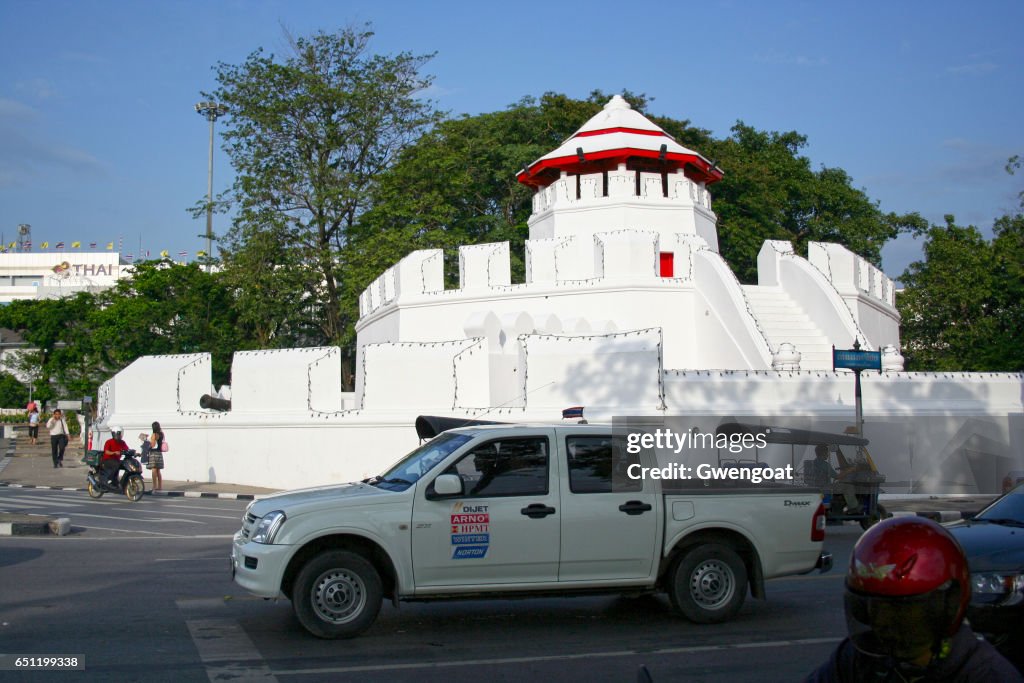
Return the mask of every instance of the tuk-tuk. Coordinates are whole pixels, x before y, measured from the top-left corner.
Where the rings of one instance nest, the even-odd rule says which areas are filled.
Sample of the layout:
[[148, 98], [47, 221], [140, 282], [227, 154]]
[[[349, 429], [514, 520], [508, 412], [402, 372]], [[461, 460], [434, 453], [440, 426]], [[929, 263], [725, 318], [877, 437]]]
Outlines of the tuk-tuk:
[[[881, 483], [885, 481], [885, 476], [878, 472], [877, 468], [866, 448], [868, 440], [851, 433], [840, 434], [776, 426], [729, 422], [718, 426], [716, 434], [738, 434], [763, 435], [765, 443], [790, 445], [790, 463], [797, 478], [797, 483], [822, 490], [829, 524], [856, 520], [865, 530], [889, 515], [878, 501]], [[807, 446], [827, 446], [829, 466], [840, 475], [837, 480], [853, 486], [859, 508], [849, 512], [844, 509], [843, 496], [836, 494], [830, 474], [823, 474], [821, 467], [816, 465], [814, 456], [796, 464], [797, 446], [802, 446], [801, 457]], [[723, 461], [719, 453], [719, 465], [757, 467], [760, 463], [760, 450], [755, 448], [754, 461]], [[850, 452], [844, 454], [843, 447]]]

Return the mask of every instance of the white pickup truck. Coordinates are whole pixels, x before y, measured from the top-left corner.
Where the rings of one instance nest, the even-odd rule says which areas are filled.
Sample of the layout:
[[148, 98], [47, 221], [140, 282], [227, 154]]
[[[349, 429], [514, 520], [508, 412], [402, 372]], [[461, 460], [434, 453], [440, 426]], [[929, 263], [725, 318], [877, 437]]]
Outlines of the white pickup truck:
[[687, 618], [702, 623], [725, 621], [737, 613], [749, 589], [755, 598], [765, 597], [765, 579], [831, 568], [831, 555], [822, 552], [826, 520], [820, 492], [806, 488], [752, 487], [741, 491], [705, 486], [668, 491], [658, 479], [645, 479], [623, 491], [612, 483], [612, 431], [610, 425], [542, 425], [473, 426], [444, 432], [409, 454], [387, 472], [363, 482], [286, 492], [253, 501], [245, 512], [242, 529], [234, 535], [231, 568], [234, 581], [258, 597], [289, 597], [299, 621], [314, 635], [325, 638], [351, 637], [367, 629], [377, 616], [384, 595], [398, 601], [518, 595], [667, 592], [674, 606]]

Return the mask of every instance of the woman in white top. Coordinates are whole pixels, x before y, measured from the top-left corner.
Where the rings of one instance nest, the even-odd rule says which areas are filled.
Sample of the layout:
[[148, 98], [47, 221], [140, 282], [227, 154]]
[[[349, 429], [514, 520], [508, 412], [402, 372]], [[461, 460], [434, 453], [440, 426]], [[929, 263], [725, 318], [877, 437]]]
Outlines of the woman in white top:
[[28, 433], [31, 445], [36, 445], [38, 440], [39, 418], [38, 410], [34, 404], [33, 405], [28, 414], [28, 424], [29, 422]]

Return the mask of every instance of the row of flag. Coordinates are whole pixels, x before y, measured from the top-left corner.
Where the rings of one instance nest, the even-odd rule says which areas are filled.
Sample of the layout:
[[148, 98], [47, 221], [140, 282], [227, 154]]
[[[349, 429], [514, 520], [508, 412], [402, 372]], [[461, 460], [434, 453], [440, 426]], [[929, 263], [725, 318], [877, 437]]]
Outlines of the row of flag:
[[[18, 242], [11, 242], [4, 247], [0, 247], [4, 251], [14, 251], [18, 246]], [[24, 251], [31, 251], [33, 246], [33, 242], [25, 240], [20, 247]], [[62, 251], [65, 247], [65, 242], [59, 241], [54, 244], [54, 249]], [[76, 249], [81, 248], [82, 244], [79, 240], [71, 243], [71, 249]], [[50, 248], [50, 242], [44, 241], [39, 245], [41, 249], [45, 250]], [[105, 248], [108, 250], [114, 250], [114, 242], [108, 242]], [[98, 243], [90, 242], [88, 249], [98, 249]]]
[[[0, 253], [13, 252], [18, 250], [18, 242], [11, 242], [6, 245], [0, 245]], [[21, 251], [26, 252], [31, 251], [33, 245], [31, 241], [26, 241], [21, 244]], [[61, 251], [65, 249], [65, 242], [61, 241], [55, 243], [53, 247], [56, 251]], [[142, 260], [151, 258], [151, 251], [147, 249], [144, 253], [140, 253], [138, 258]], [[170, 254], [168, 250], [162, 250], [159, 254], [162, 259], [170, 258]], [[50, 248], [50, 243], [44, 241], [39, 246], [41, 250], [46, 250]], [[176, 254], [181, 258], [186, 258], [190, 255], [188, 251], [180, 251]], [[75, 241], [71, 243], [71, 249], [77, 249], [81, 248], [81, 242]], [[108, 242], [104, 248], [111, 252], [114, 248], [114, 242]], [[132, 262], [135, 258], [134, 254], [125, 254], [126, 261]], [[98, 243], [90, 242], [88, 248], [94, 250], [98, 248]], [[200, 258], [206, 256], [206, 252], [202, 251], [197, 251], [196, 256]]]
[[[146, 260], [151, 258], [151, 252], [148, 250], [138, 256], [139, 260]], [[164, 250], [159, 253], [161, 259], [166, 259], [170, 258], [170, 253], [166, 250]], [[124, 256], [126, 261], [130, 263], [136, 258], [133, 254], [129, 253]], [[176, 254], [181, 258], [186, 258], [190, 255], [188, 251], [180, 251]], [[196, 257], [199, 258], [206, 256], [206, 252], [202, 251], [196, 252]]]

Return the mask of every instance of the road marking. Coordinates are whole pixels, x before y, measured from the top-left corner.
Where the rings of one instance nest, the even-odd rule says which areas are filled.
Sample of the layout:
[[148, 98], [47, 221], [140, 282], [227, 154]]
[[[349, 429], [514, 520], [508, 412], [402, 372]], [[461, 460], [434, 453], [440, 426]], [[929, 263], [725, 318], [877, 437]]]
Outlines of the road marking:
[[99, 530], [119, 532], [130, 534], [152, 534], [148, 536], [129, 536], [105, 537], [74, 535], [60, 536], [47, 535], [29, 536], [15, 536], [5, 537], [4, 542], [14, 542], [21, 540], [36, 542], [100, 542], [123, 541], [156, 541], [165, 542], [171, 540], [193, 540], [198, 539], [211, 540], [222, 540], [233, 539], [233, 535], [179, 535], [101, 527], [84, 527], [74, 524], [73, 529]]
[[[190, 517], [210, 518], [217, 519], [233, 520], [240, 523], [241, 516], [236, 514], [234, 515], [213, 515], [197, 513], [184, 515]], [[175, 513], [178, 514], [184, 514], [182, 513]]]
[[196, 619], [185, 620], [194, 644], [206, 669], [208, 679], [213, 683], [228, 680], [257, 680], [272, 683], [277, 680], [273, 673], [266, 664], [257, 648], [238, 623], [232, 619]]
[[788, 647], [836, 643], [842, 639], [844, 635], [836, 635], [835, 637], [802, 639], [749, 643], [744, 643], [637, 650], [607, 651], [553, 655], [449, 661], [433, 661], [341, 667], [328, 667], [315, 669], [273, 670], [275, 676], [339, 674], [379, 671], [392, 671], [422, 669], [440, 669], [457, 667], [520, 664], [599, 658], [611, 658], [645, 656], [646, 657], [754, 648], [777, 647]]
[[118, 520], [147, 523], [173, 523], [177, 522], [204, 525], [202, 521], [174, 518], [170, 518], [156, 517], [152, 518], [124, 517], [113, 515], [94, 514], [78, 512], [70, 513], [77, 517], [89, 517], [110, 520]]
[[[54, 500], [50, 498], [37, 497], [33, 497], [25, 495], [15, 495], [11, 496], [0, 496], [0, 500], [7, 501], [23, 502], [27, 503], [38, 504], [42, 502], [53, 504]], [[80, 501], [80, 497], [74, 503], [70, 497], [60, 497], [59, 500], [61, 505], [75, 505], [79, 506], [84, 504], [84, 501]]]
[[73, 525], [75, 528], [87, 530], [102, 530], [133, 534], [144, 534], [152, 536], [169, 537], [181, 537], [181, 534], [172, 534], [147, 530], [125, 529], [94, 526], [85, 526]]
[[172, 508], [179, 508], [193, 510], [206, 510], [224, 512], [233, 512], [237, 511], [239, 519], [244, 508], [240, 507], [230, 507], [226, 506], [222, 507], [211, 507], [195, 505], [166, 504], [161, 507]]
[[222, 555], [217, 557], [205, 558], [186, 557], [182, 558], [157, 558], [151, 561], [156, 562], [187, 562], [191, 563], [195, 562], [206, 561], [217, 562], [223, 564], [225, 559]]

